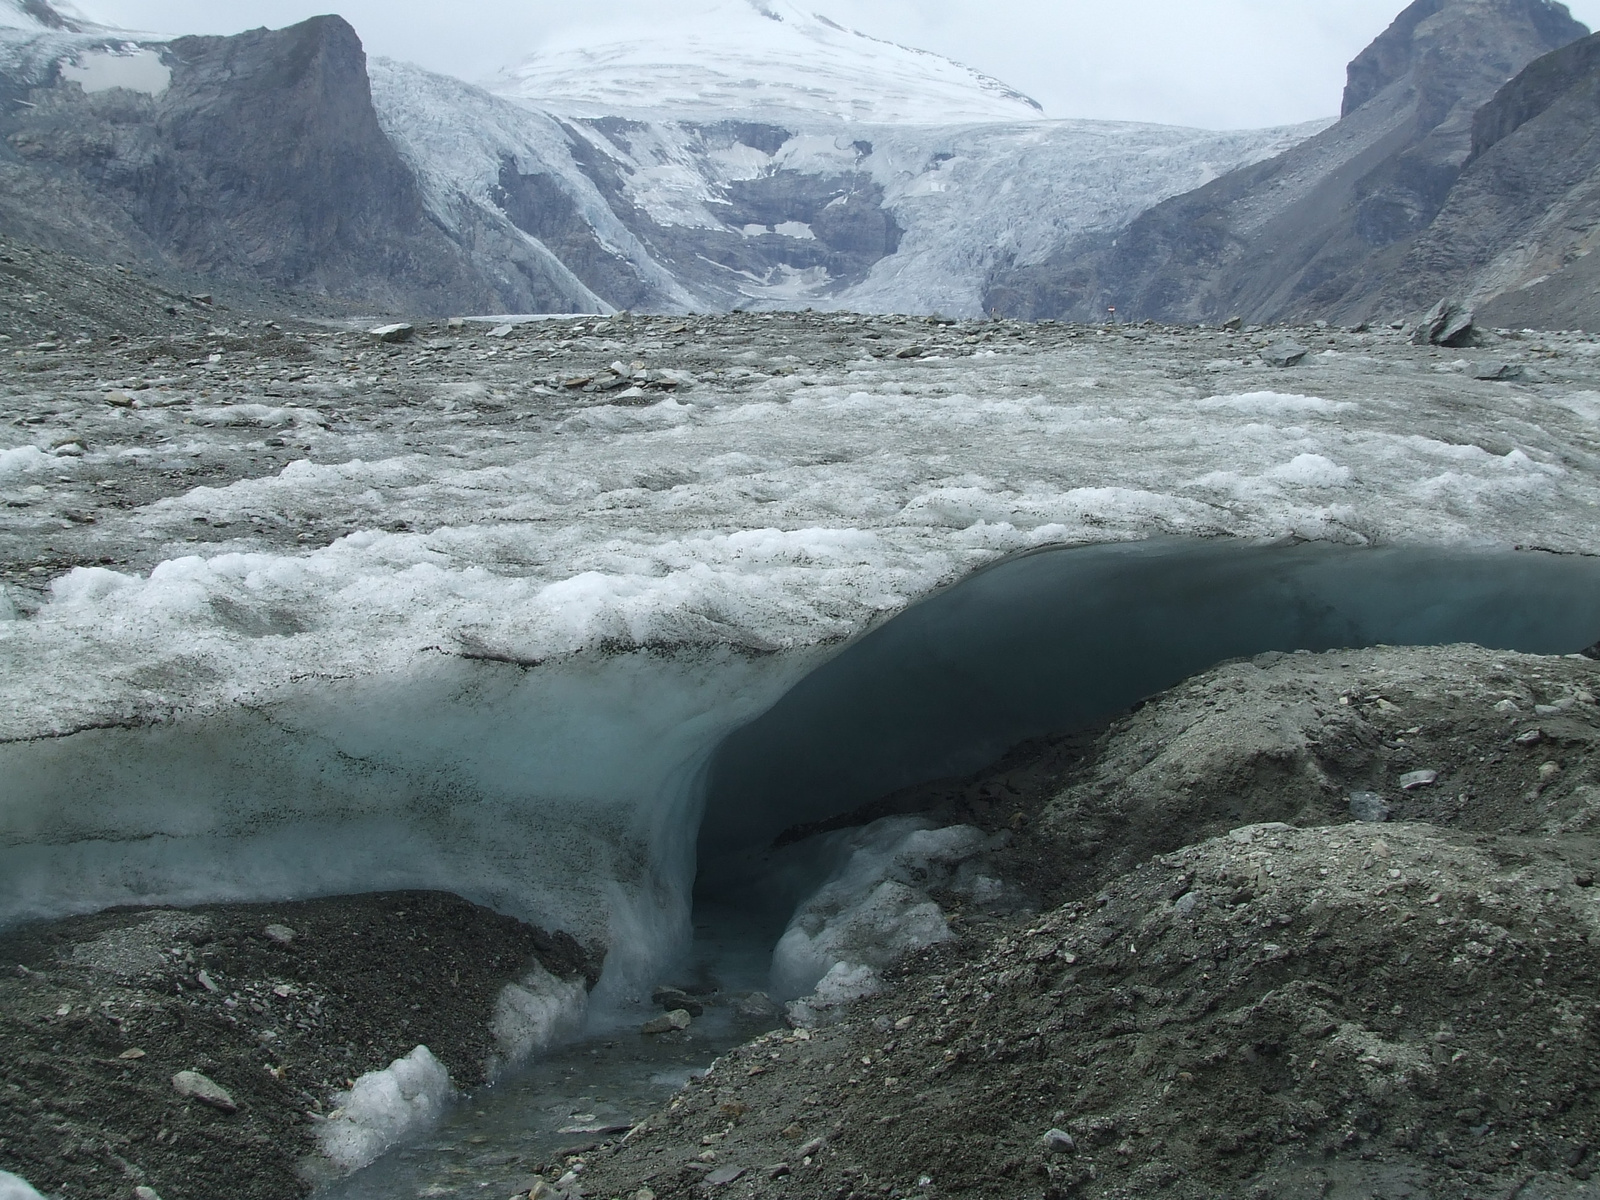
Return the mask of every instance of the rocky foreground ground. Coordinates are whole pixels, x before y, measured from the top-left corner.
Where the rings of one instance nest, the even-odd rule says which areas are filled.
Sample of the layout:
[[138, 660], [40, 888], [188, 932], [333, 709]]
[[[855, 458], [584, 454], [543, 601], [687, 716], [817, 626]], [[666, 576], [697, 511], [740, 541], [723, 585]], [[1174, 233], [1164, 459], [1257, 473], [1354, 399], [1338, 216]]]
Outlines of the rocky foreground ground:
[[490, 1027], [498, 994], [536, 962], [556, 975], [596, 980], [600, 961], [567, 938], [553, 937], [450, 895], [391, 893], [272, 905], [221, 905], [190, 909], [124, 910], [11, 929], [0, 936], [0, 1170], [11, 1170], [54, 1197], [130, 1198], [147, 1188], [168, 1200], [226, 1195], [266, 1200], [300, 1195], [329, 1165], [319, 1157], [318, 1130], [354, 1080], [426, 1045], [460, 1087], [481, 1087], [497, 1048]]
[[1014, 831], [1009, 869], [1036, 889], [1043, 913], [1012, 921], [961, 913], [958, 939], [902, 966], [889, 989], [830, 1028], [776, 1031], [720, 1061], [708, 1077], [608, 1150], [546, 1166], [553, 1182], [576, 1170], [585, 1196], [1002, 1197], [1571, 1197], [1594, 1195], [1600, 1019], [1600, 760], [1599, 663], [1451, 648], [1269, 656], [1222, 666], [1158, 698], [1097, 736], [1026, 746], [983, 776], [891, 797], [862, 817], [913, 810]]
[[[1263, 656], [1216, 667], [1095, 732], [1027, 744], [979, 776], [899, 792], [837, 824], [912, 812], [1010, 834], [996, 864], [1033, 896], [1033, 911], [1001, 915], [943, 896], [956, 937], [891, 971], [888, 989], [818, 1029], [779, 1028], [745, 1045], [632, 1131], [548, 1163], [526, 1162], [534, 1197], [875, 1197], [1580, 1197], [1594, 1195], [1600, 1088], [1600, 662], [1449, 647]], [[446, 896], [407, 894], [277, 905], [110, 913], [13, 931], [0, 941], [0, 1162], [59, 1197], [129, 1198], [139, 1186], [172, 1200], [228, 1194], [271, 1199], [298, 1195], [331, 1094], [423, 1042], [467, 1085], [483, 1078], [494, 992], [533, 956], [565, 974], [594, 970], [578, 949]], [[236, 1113], [175, 1092], [172, 1076], [196, 1070], [229, 1090]]]

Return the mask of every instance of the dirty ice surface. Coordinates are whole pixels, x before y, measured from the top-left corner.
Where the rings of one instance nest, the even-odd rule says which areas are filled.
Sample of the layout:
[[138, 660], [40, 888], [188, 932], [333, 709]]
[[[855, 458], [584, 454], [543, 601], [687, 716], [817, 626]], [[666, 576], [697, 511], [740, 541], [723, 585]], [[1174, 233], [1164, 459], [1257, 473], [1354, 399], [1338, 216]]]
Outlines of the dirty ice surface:
[[[1260, 366], [1246, 337], [925, 323], [823, 316], [539, 324], [468, 351], [469, 332], [341, 359], [340, 334], [309, 338], [316, 360], [287, 385], [250, 352], [226, 353], [124, 407], [102, 401], [116, 380], [90, 375], [61, 396], [22, 375], [12, 405], [42, 414], [0, 436], [0, 491], [10, 503], [5, 557], [30, 563], [41, 546], [77, 544], [128, 566], [79, 566], [48, 581], [48, 590], [6, 589], [22, 619], [0, 623], [0, 737], [12, 739], [230, 703], [291, 680], [403, 672], [445, 656], [537, 663], [601, 646], [731, 646], [763, 652], [838, 642], [985, 563], [1028, 548], [1169, 535], [1512, 546], [1591, 552], [1600, 547], [1600, 462], [1588, 340], [1521, 385], [1472, 381], [1467, 359], [1404, 347], [1397, 336], [1348, 335], [1288, 373]], [[100, 487], [215, 459], [239, 478], [113, 506]], [[568, 390], [560, 377], [639, 362], [643, 371], [705, 360], [672, 389]]]

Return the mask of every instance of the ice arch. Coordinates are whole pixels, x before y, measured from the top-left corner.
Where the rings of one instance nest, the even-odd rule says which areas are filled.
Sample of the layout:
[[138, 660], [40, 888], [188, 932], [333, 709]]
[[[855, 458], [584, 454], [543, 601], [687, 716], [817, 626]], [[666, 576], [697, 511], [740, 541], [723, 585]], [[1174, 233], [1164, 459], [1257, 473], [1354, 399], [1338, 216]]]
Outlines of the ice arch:
[[280, 898], [394, 887], [442, 887], [611, 946], [608, 980], [619, 987], [646, 978], [686, 935], [697, 845], [708, 864], [796, 822], [834, 814], [895, 786], [975, 768], [1019, 739], [1092, 721], [1221, 659], [1265, 650], [1468, 640], [1506, 649], [1576, 651], [1600, 638], [1600, 559], [1442, 549], [1150, 542], [1039, 553], [1000, 564], [917, 605], [848, 646], [755, 656], [715, 647], [587, 654], [533, 667], [443, 659], [408, 673], [275, 693], [216, 717], [0, 745], [0, 922], [126, 903]]
[[700, 846], [709, 859], [763, 841], [791, 825], [831, 817], [905, 785], [973, 771], [1029, 737], [1084, 728], [1222, 661], [1260, 652], [1473, 642], [1490, 648], [1542, 653], [1578, 652], [1600, 638], [1600, 559], [1515, 551], [1489, 552], [1427, 547], [1353, 548], [1321, 543], [1274, 545], [1172, 540], [1097, 546], [1024, 555], [998, 564], [906, 611], [809, 675], [769, 711], [731, 736], [713, 756]]

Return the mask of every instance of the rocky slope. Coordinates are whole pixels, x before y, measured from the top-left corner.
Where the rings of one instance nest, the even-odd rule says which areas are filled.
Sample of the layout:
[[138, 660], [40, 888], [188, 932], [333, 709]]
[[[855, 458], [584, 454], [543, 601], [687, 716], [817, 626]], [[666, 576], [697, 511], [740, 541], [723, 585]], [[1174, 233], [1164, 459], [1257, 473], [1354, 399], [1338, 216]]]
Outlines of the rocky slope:
[[[346, 22], [330, 16], [280, 31], [130, 44], [103, 34], [7, 34], [0, 70], [0, 89], [11, 101], [0, 118], [0, 230], [31, 243], [93, 259], [139, 260], [171, 270], [343, 298], [413, 312], [592, 308], [595, 299], [562, 266], [535, 249], [476, 260], [438, 228], [418, 184], [377, 122], [360, 41]], [[148, 68], [142, 79], [126, 75], [128, 61], [142, 59]]]
[[1600, 143], [1594, 132], [1600, 113], [1600, 38], [1590, 37], [1534, 62], [1475, 116], [1472, 155], [1442, 211], [1411, 248], [1384, 295], [1394, 306], [1424, 306], [1449, 293], [1478, 306], [1486, 320], [1502, 325], [1558, 324], [1574, 328], [1600, 328], [1600, 309], [1595, 300], [1597, 277], [1589, 256], [1600, 236]]
[[1418, 0], [1352, 64], [1341, 121], [1329, 130], [1267, 163], [1248, 167], [1145, 212], [1109, 244], [1083, 241], [1067, 246], [1044, 264], [995, 273], [989, 291], [989, 306], [1022, 315], [1102, 319], [1109, 306], [1134, 319], [1219, 320], [1236, 314], [1254, 322], [1315, 317], [1338, 321], [1361, 320], [1387, 308], [1427, 308], [1412, 295], [1398, 301], [1389, 294], [1408, 249], [1441, 212], [1474, 149], [1474, 117], [1507, 80], [1534, 61], [1589, 32], [1551, 0]]

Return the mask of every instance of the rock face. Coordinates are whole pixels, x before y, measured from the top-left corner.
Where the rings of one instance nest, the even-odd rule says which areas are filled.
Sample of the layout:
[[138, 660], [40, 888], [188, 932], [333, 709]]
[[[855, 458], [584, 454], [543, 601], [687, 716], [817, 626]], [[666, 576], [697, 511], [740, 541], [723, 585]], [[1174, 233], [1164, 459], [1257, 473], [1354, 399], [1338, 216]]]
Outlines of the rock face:
[[1145, 212], [1111, 241], [1079, 241], [1036, 267], [998, 271], [990, 283], [989, 306], [1012, 314], [1101, 320], [1111, 306], [1124, 318], [1206, 322], [1238, 315], [1260, 322], [1298, 318], [1361, 319], [1375, 312], [1408, 248], [1443, 209], [1463, 168], [1475, 152], [1474, 116], [1507, 80], [1535, 60], [1583, 37], [1588, 31], [1551, 0], [1418, 0], [1351, 65], [1342, 118], [1334, 127], [1268, 162], [1245, 168]]
[[1396, 306], [1424, 304], [1437, 295], [1456, 294], [1477, 307], [1484, 323], [1493, 326], [1558, 325], [1571, 328], [1600, 329], [1599, 277], [1588, 255], [1600, 237], [1600, 143], [1595, 133], [1600, 115], [1600, 37], [1589, 37], [1534, 62], [1474, 117], [1472, 155], [1441, 213], [1410, 249], [1384, 297]]
[[59, 63], [41, 78], [12, 75], [0, 86], [27, 103], [10, 106], [0, 125], [5, 141], [0, 157], [0, 230], [45, 246], [91, 257], [135, 257], [187, 272], [345, 298], [423, 313], [473, 306], [489, 309], [573, 308], [593, 303], [585, 288], [559, 266], [496, 275], [476, 263], [434, 224], [415, 178], [377, 123], [360, 39], [344, 20], [326, 16], [277, 32], [259, 30], [227, 38], [181, 38], [158, 50], [171, 78], [166, 89], [147, 94], [121, 86], [93, 92], [63, 78]]

